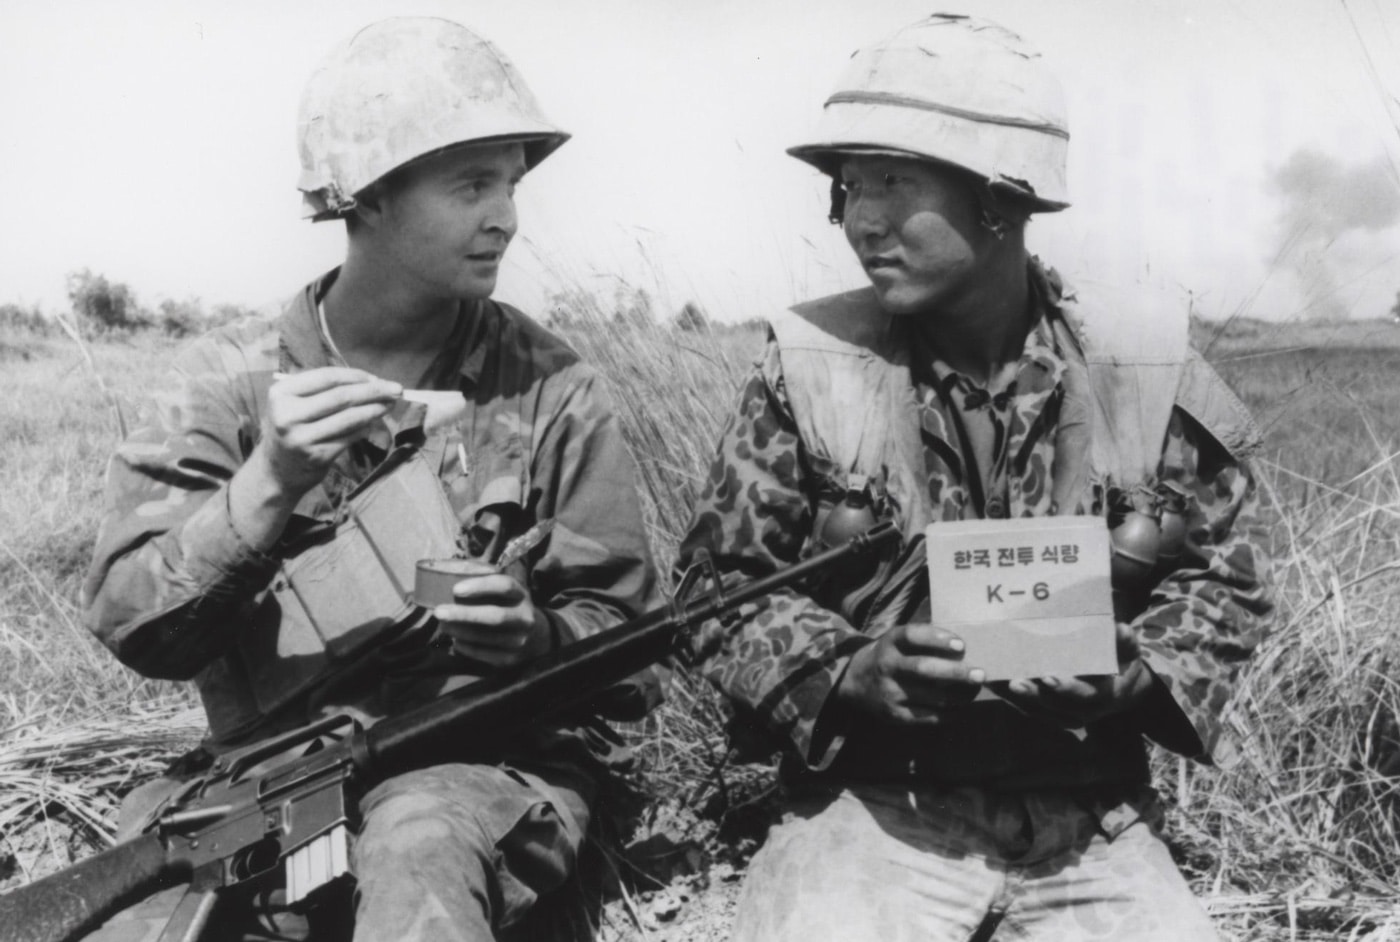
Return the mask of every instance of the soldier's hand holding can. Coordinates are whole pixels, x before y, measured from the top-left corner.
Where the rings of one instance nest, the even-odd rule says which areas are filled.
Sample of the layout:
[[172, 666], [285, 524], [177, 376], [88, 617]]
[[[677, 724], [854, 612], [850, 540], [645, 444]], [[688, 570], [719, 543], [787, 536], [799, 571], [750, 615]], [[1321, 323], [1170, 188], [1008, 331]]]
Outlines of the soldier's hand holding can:
[[442, 635], [450, 640], [454, 651], [466, 657], [498, 667], [512, 666], [548, 651], [552, 644], [552, 628], [542, 611], [535, 607], [525, 586], [512, 576], [489, 564], [469, 559], [452, 560], [456, 569], [451, 602], [434, 605], [432, 609]]

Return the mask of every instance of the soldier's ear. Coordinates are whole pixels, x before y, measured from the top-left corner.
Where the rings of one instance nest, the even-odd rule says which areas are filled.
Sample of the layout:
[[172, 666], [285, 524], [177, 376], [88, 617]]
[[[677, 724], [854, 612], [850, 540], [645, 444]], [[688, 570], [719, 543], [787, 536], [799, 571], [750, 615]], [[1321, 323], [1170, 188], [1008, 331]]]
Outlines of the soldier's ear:
[[983, 224], [996, 231], [988, 222], [989, 217], [999, 221], [1004, 231], [1015, 228], [1023, 228], [1029, 220], [1034, 208], [1024, 195], [1013, 188], [994, 183], [980, 182], [975, 188], [983, 213]]
[[348, 231], [353, 233], [375, 228], [382, 214], [377, 204], [358, 198], [346, 217]]
[[367, 228], [372, 229], [377, 228], [383, 218], [386, 202], [391, 196], [389, 189], [382, 181], [377, 181], [356, 194], [354, 205], [347, 215], [347, 228], [351, 232]]

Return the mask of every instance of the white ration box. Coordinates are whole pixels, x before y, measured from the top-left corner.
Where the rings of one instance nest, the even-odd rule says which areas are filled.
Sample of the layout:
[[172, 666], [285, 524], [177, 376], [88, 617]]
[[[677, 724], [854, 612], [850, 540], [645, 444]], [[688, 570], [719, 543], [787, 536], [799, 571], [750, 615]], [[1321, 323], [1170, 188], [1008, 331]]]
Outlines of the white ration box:
[[985, 670], [988, 680], [1118, 673], [1109, 565], [1111, 544], [1105, 520], [1090, 516], [1051, 517], [963, 521], [931, 524], [926, 530], [932, 623], [956, 633], [966, 643], [965, 664]]

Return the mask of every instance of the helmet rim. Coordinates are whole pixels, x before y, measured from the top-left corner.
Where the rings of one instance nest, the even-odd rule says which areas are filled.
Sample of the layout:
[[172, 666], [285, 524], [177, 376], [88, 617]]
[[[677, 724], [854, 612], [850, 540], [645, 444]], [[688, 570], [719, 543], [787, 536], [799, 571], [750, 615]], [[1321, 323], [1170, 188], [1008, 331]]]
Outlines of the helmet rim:
[[1036, 51], [1015, 34], [988, 20], [937, 14], [906, 27], [855, 54], [807, 140], [785, 151], [830, 175], [841, 155], [889, 151], [958, 167], [980, 177], [992, 187], [1014, 190], [1036, 211], [1056, 211], [1070, 206], [1066, 179], [1069, 133], [1060, 86]]
[[355, 207], [355, 196], [388, 174], [420, 158], [456, 146], [518, 141], [525, 145], [527, 170], [532, 169], [571, 137], [547, 119], [513, 63], [493, 43], [459, 23], [438, 17], [392, 17], [370, 24], [333, 48], [313, 73], [304, 89], [298, 119], [298, 138], [302, 171], [298, 182], [306, 217], [316, 221], [341, 217]]

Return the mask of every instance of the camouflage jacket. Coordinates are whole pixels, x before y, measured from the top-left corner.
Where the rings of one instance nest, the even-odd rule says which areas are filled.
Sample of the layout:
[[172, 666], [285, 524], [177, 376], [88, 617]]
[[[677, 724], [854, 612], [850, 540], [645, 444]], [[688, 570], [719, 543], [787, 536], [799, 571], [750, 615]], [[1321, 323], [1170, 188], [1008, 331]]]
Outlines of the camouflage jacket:
[[[210, 715], [214, 747], [242, 743], [309, 720], [327, 709], [354, 707], [373, 717], [401, 710], [471, 679], [460, 659], [429, 641], [431, 626], [419, 626], [370, 651], [364, 668], [271, 716], [250, 717], [248, 689], [263, 665], [244, 639], [257, 631], [276, 639], [280, 611], [271, 586], [281, 576], [288, 535], [270, 553], [258, 553], [242, 542], [228, 519], [227, 482], [256, 445], [272, 373], [329, 365], [337, 360], [317, 324], [317, 306], [335, 272], [299, 291], [276, 319], [252, 319], [211, 333], [191, 344], [175, 361], [173, 388], [158, 394], [153, 417], [119, 449], [109, 467], [107, 507], [83, 597], [87, 625], [122, 661], [146, 676], [195, 680]], [[416, 436], [456, 519], [449, 525], [478, 541], [483, 525], [518, 532], [536, 520], [553, 519], [554, 529], [520, 576], [562, 640], [581, 637], [626, 619], [652, 604], [655, 582], [626, 447], [599, 377], [565, 345], [508, 305], [487, 301], [464, 306], [452, 335], [430, 374], [431, 387], [462, 391], [468, 407], [458, 422], [424, 437], [420, 409], [403, 402], [370, 437], [345, 451], [323, 484], [301, 502], [288, 529], [333, 518], [342, 499], [371, 476], [398, 442]]]
[[[1012, 788], [1140, 782], [1147, 774], [1143, 735], [1188, 756], [1207, 758], [1221, 738], [1221, 713], [1238, 669], [1258, 643], [1271, 610], [1255, 484], [1247, 467], [1178, 408], [1171, 413], [1157, 478], [1178, 483], [1189, 493], [1187, 551], [1178, 567], [1155, 587], [1144, 611], [1135, 620], [1146, 663], [1160, 681], [1146, 708], [1093, 725], [1081, 735], [1052, 727], [997, 701], [973, 704], [933, 729], [916, 733], [873, 724], [836, 728], [822, 712], [851, 655], [884, 628], [861, 607], [875, 595], [834, 579], [817, 586], [777, 593], [725, 624], [706, 624], [695, 644], [704, 672], [734, 704], [734, 739], [743, 749], [784, 752], [788, 774], [883, 780], [914, 776], [922, 780]], [[1064, 356], [1043, 317], [1028, 338], [1009, 393], [993, 398], [937, 360], [936, 351], [916, 349], [914, 358], [926, 365], [914, 374], [923, 448], [921, 476], [936, 520], [1049, 514]], [[840, 496], [844, 476], [804, 448], [786, 391], [779, 345], [773, 336], [746, 383], [722, 439], [680, 555], [683, 566], [700, 546], [712, 553], [721, 571], [758, 577], [810, 554], [818, 509]], [[891, 580], [922, 558], [922, 536], [913, 536], [873, 581]], [[917, 621], [926, 607], [928, 580], [922, 577], [900, 605], [901, 621]], [[968, 414], [980, 410], [999, 415], [994, 430], [980, 436], [963, 434]]]

